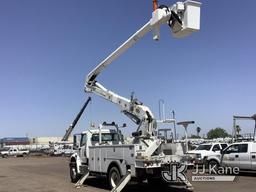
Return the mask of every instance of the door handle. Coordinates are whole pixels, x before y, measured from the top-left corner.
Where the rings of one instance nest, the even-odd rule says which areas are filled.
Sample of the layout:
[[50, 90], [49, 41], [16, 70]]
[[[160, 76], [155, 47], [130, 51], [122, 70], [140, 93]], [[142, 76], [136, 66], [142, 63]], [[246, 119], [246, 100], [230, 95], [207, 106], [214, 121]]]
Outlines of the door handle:
[[252, 159], [255, 159], [255, 155], [252, 155]]
[[235, 155], [235, 158], [238, 158], [239, 156], [240, 155]]

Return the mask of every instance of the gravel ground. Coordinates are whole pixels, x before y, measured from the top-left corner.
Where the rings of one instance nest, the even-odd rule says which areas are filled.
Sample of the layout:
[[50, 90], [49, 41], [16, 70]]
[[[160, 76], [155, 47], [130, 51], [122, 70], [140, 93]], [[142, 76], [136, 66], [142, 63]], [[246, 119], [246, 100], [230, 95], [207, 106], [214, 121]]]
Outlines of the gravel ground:
[[[29, 157], [25, 158], [14, 158], [0, 159], [0, 192], [76, 192], [84, 191], [89, 192], [96, 192], [109, 191], [107, 187], [106, 179], [102, 178], [89, 177], [85, 183], [85, 187], [79, 189], [75, 189], [73, 184], [70, 182], [69, 175], [68, 158], [60, 157]], [[242, 191], [251, 192], [255, 192], [256, 174], [245, 173], [240, 175], [237, 182], [192, 182], [196, 192], [203, 192], [207, 191], [212, 192], [238, 192]], [[138, 184], [132, 181], [123, 191], [125, 192], [148, 191], [146, 192], [155, 191], [170, 191], [174, 192], [177, 191], [181, 192], [186, 190], [174, 188], [161, 189], [161, 186], [149, 187], [146, 183], [142, 184]]]

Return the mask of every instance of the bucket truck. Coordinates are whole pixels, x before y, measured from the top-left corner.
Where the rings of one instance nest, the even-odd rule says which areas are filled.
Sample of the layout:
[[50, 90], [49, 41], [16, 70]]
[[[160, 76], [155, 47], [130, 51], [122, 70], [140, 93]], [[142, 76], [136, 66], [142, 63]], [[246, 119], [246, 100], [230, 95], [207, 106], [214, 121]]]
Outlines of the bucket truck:
[[161, 25], [168, 25], [174, 37], [180, 38], [188, 35], [200, 29], [200, 7], [201, 3], [189, 0], [184, 2], [178, 2], [171, 6], [158, 6], [154, 0], [154, 10], [152, 14], [152, 18], [143, 26], [87, 75], [85, 85], [85, 92], [94, 93], [115, 104], [121, 109], [122, 113], [132, 120], [138, 127], [136, 131], [132, 133], [132, 140], [129, 142], [122, 141], [119, 136], [120, 131], [118, 129], [114, 130], [108, 129], [102, 123], [97, 130], [89, 130], [81, 134], [81, 140], [77, 144], [77, 152], [71, 156], [70, 163], [70, 174], [72, 182], [77, 182], [75, 186], [81, 186], [85, 180], [90, 175], [103, 175], [107, 176], [112, 191], [121, 191], [130, 180], [133, 177], [141, 181], [146, 180], [150, 183], [157, 181], [163, 180], [166, 182], [181, 182], [188, 188], [193, 188], [187, 179], [181, 178], [177, 180], [171, 180], [172, 176], [168, 175], [169, 181], [164, 177], [172, 164], [177, 162], [182, 165], [187, 163], [187, 159], [182, 155], [171, 153], [165, 153], [166, 150], [163, 150], [163, 141], [157, 137], [157, 122], [150, 108], [140, 102], [132, 97], [130, 99], [123, 97], [104, 87], [101, 83], [97, 81], [97, 77], [102, 73], [104, 69], [108, 66], [123, 53], [137, 42], [149, 32], [153, 31], [153, 39], [159, 40], [160, 36], [159, 30]]

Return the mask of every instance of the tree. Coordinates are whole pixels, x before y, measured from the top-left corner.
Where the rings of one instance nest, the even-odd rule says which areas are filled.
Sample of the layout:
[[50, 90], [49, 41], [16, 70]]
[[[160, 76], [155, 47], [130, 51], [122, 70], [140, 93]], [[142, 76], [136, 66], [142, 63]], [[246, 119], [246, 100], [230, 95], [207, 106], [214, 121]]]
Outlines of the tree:
[[224, 138], [229, 136], [225, 129], [218, 127], [219, 128], [211, 129], [207, 134], [207, 138], [209, 139], [220, 138]]
[[197, 136], [198, 138], [199, 136], [200, 131], [201, 133], [201, 128], [199, 127], [196, 128]]
[[189, 138], [194, 139], [199, 139], [200, 137], [201, 136], [195, 135], [192, 134]]

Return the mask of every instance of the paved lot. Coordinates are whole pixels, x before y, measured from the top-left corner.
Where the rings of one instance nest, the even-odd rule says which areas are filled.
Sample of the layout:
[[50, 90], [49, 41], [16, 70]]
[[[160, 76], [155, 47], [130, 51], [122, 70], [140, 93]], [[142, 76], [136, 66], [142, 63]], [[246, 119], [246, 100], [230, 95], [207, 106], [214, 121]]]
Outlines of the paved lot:
[[[91, 177], [85, 182], [86, 186], [80, 189], [75, 189], [70, 182], [68, 164], [68, 158], [58, 157], [43, 157], [39, 158], [33, 157], [28, 158], [16, 158], [0, 159], [0, 192], [71, 192], [79, 192], [83, 191], [90, 192], [108, 192], [106, 180], [103, 178], [97, 178]], [[203, 192], [207, 191], [212, 192], [238, 192], [242, 191], [251, 192], [255, 192], [256, 174], [242, 174], [239, 178], [238, 182], [194, 182], [193, 185], [195, 189], [195, 192]], [[138, 184], [133, 182], [125, 188], [124, 192], [161, 191], [170, 191], [174, 192], [177, 191], [181, 192], [185, 190], [171, 188], [160, 190], [160, 186], [156, 186], [153, 188], [145, 184]]]

